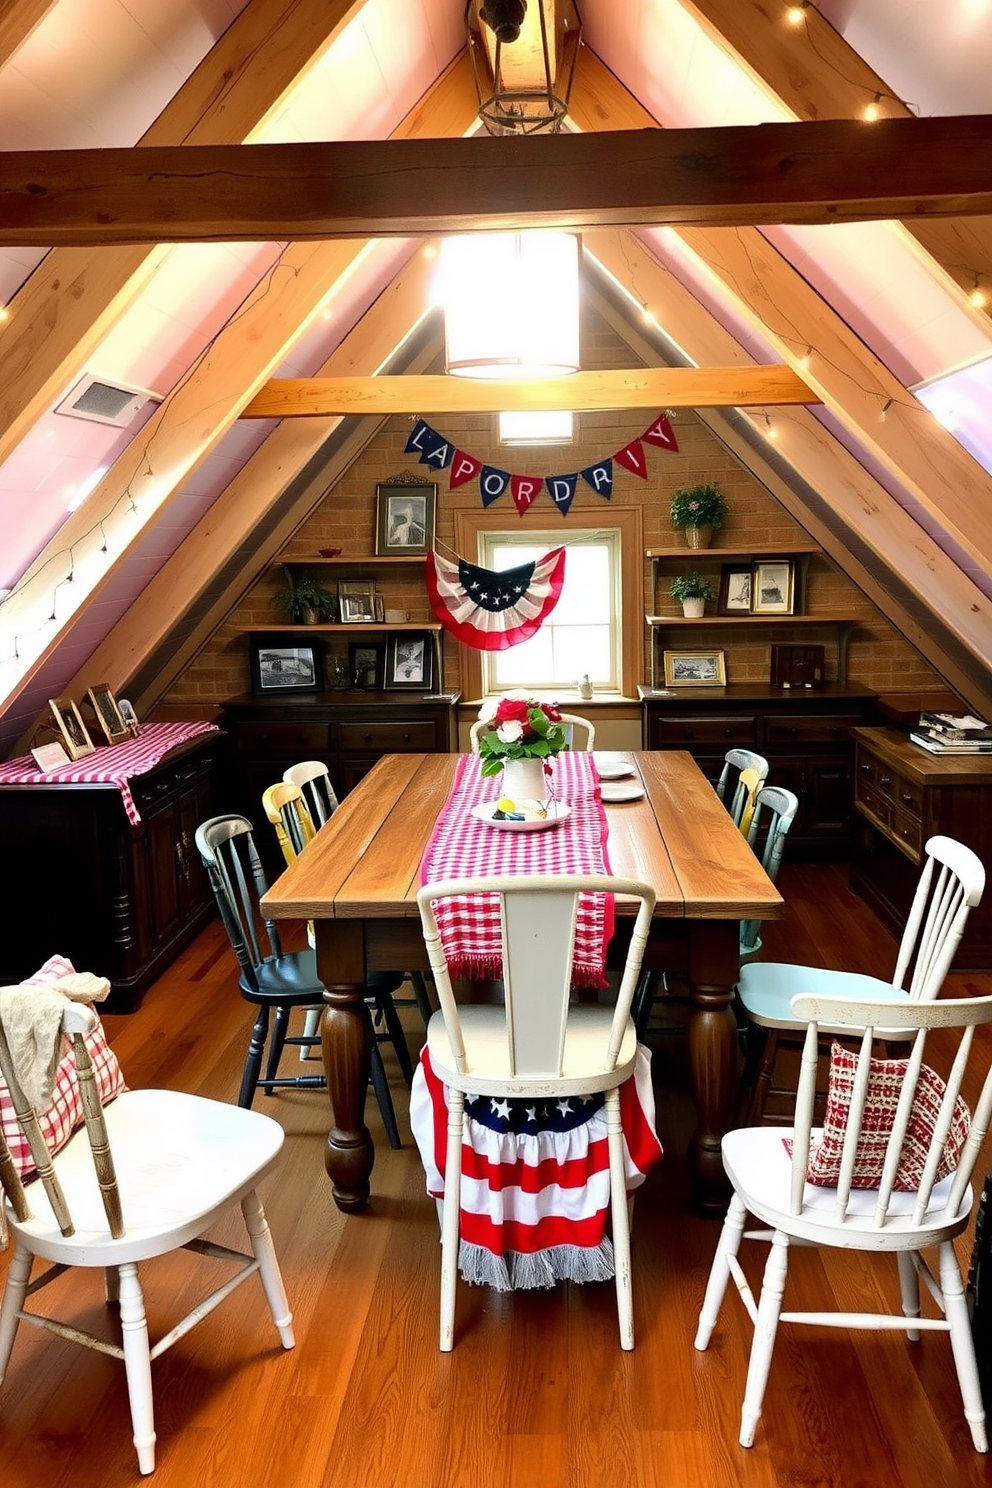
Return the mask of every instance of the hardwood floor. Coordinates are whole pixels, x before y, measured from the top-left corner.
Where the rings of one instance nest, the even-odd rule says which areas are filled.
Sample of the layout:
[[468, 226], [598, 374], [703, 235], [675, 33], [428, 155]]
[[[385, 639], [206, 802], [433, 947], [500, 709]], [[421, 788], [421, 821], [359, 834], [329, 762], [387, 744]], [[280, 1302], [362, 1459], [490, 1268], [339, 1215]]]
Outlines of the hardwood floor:
[[[300, 1488], [586, 1488], [595, 1484], [771, 1488], [863, 1483], [875, 1488], [963, 1488], [992, 1483], [992, 1463], [974, 1453], [964, 1422], [946, 1335], [930, 1335], [914, 1346], [893, 1335], [782, 1329], [755, 1449], [742, 1451], [736, 1440], [750, 1328], [735, 1294], [728, 1298], [709, 1352], [695, 1354], [691, 1337], [719, 1226], [692, 1214], [682, 1158], [692, 1119], [685, 1086], [686, 1041], [677, 1034], [653, 1038], [659, 1126], [667, 1154], [637, 1198], [634, 1223], [635, 1352], [619, 1350], [612, 1283], [509, 1296], [459, 1285], [456, 1348], [448, 1357], [437, 1352], [439, 1250], [436, 1216], [409, 1133], [399, 1070], [388, 1064], [405, 1144], [399, 1153], [387, 1149], [373, 1098], [366, 1115], [378, 1143], [371, 1207], [347, 1219], [334, 1208], [321, 1164], [329, 1112], [322, 1093], [284, 1092], [257, 1105], [280, 1118], [288, 1134], [283, 1161], [262, 1191], [296, 1321], [297, 1348], [284, 1354], [252, 1282], [153, 1365], [158, 1443], [157, 1488], [261, 1488], [289, 1482]], [[137, 1481], [122, 1365], [22, 1326], [0, 1396], [0, 1482], [7, 1488], [108, 1488]], [[233, 1100], [249, 1030], [250, 1012], [236, 992], [233, 959], [218, 927], [211, 927], [151, 990], [138, 1014], [105, 1018], [130, 1085], [166, 1085]], [[888, 975], [895, 946], [863, 905], [847, 893], [842, 868], [797, 866], [781, 873], [789, 915], [765, 935], [769, 958], [816, 959]], [[800, 1305], [854, 1306], [899, 1296], [894, 1267], [881, 1259], [795, 1251], [789, 1280]], [[153, 1331], [173, 1320], [206, 1262], [185, 1257], [147, 1264], [142, 1273]], [[79, 1321], [97, 1327], [103, 1310], [100, 1276], [55, 1282], [60, 1298], [73, 1290]], [[992, 975], [952, 978], [957, 994], [992, 993]]]

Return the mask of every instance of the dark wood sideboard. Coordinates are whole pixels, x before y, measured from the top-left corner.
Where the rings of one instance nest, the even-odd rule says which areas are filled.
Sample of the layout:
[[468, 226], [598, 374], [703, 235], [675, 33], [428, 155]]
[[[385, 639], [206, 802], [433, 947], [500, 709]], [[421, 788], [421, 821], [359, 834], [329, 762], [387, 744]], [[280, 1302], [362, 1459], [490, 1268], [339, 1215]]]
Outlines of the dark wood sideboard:
[[786, 843], [789, 857], [840, 856], [849, 852], [853, 835], [854, 753], [851, 730], [873, 719], [875, 693], [857, 684], [828, 684], [815, 689], [780, 689], [765, 683], [727, 685], [722, 688], [679, 688], [661, 692], [642, 688], [644, 748], [689, 750], [711, 782], [717, 780], [728, 748], [747, 747], [764, 755], [770, 764], [769, 783], [793, 790], [799, 801], [799, 811]]
[[[854, 730], [857, 827], [850, 877], [851, 886], [897, 937], [901, 934], [920, 872], [924, 844], [931, 835], [945, 834], [971, 847], [989, 869], [992, 864], [992, 756], [932, 756], [894, 728], [861, 728]], [[954, 965], [963, 969], [992, 969], [992, 891], [987, 887], [982, 903], [971, 911]]]
[[[448, 753], [457, 750], [456, 693], [440, 695], [366, 690], [343, 690], [264, 698], [249, 694], [225, 702], [223, 723], [232, 740], [236, 762], [235, 803], [225, 808], [241, 810], [256, 826], [263, 822], [261, 795], [267, 787], [280, 779], [288, 765], [314, 758], [326, 762], [336, 794], [343, 799], [384, 753]], [[268, 868], [278, 865], [274, 836], [269, 827], [255, 835]]]
[[131, 779], [132, 792], [141, 820], [137, 826], [128, 821], [119, 787], [109, 784], [0, 785], [0, 835], [7, 867], [3, 897], [4, 936], [0, 945], [0, 983], [13, 983], [33, 972], [54, 952], [67, 956], [77, 968], [108, 977], [112, 984], [111, 1009], [124, 1012], [137, 1006], [142, 992], [200, 931], [214, 913], [214, 900], [193, 839], [198, 824], [217, 812], [224, 736], [215, 732], [180, 745], [151, 772]]

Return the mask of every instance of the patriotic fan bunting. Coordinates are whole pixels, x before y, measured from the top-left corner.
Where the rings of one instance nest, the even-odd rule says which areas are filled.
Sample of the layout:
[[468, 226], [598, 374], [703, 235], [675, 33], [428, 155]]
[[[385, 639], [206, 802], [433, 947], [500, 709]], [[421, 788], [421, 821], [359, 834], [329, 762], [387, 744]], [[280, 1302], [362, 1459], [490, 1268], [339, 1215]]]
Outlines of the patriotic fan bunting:
[[427, 553], [425, 578], [432, 607], [439, 621], [460, 641], [476, 650], [499, 651], [520, 643], [532, 636], [558, 603], [564, 579], [565, 549], [559, 546], [540, 559], [503, 572], [490, 571], [461, 559], [454, 563], [435, 553]]
[[679, 447], [668, 417], [660, 414], [643, 434], [610, 456], [601, 459], [577, 472], [538, 477], [515, 474], [486, 464], [456, 447], [421, 419], [417, 420], [405, 446], [405, 452], [418, 455], [420, 463], [430, 465], [439, 470], [450, 467], [449, 488], [453, 490], [477, 478], [483, 506], [488, 507], [509, 489], [519, 515], [523, 516], [544, 487], [564, 517], [572, 504], [580, 476], [598, 495], [608, 500], [613, 496], [614, 464], [619, 464], [643, 480], [647, 478], [645, 444], [677, 453]]

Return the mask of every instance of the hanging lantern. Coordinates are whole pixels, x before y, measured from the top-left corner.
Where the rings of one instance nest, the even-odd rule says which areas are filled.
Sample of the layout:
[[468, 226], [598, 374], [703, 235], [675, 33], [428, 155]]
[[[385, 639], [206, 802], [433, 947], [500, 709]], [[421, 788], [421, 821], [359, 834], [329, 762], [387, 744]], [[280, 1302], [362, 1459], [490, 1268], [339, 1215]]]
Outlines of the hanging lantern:
[[441, 252], [441, 295], [444, 307], [446, 371], [452, 375], [493, 379], [552, 378], [576, 372], [579, 367], [579, 271], [580, 239], [573, 233], [535, 231], [504, 234], [470, 234], [444, 240]]
[[581, 34], [581, 23], [574, 0], [467, 0], [466, 13], [468, 44], [479, 100], [479, 114], [491, 135], [559, 132], [565, 116]]

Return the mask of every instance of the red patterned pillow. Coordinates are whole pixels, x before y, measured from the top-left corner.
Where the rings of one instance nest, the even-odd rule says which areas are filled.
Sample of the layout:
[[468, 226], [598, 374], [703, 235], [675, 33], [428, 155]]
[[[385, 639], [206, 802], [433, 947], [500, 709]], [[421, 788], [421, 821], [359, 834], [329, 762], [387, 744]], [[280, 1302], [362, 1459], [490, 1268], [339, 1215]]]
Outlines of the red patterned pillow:
[[[862, 1128], [856, 1153], [852, 1188], [875, 1189], [880, 1186], [887, 1142], [891, 1133], [908, 1060], [887, 1060], [872, 1058]], [[811, 1151], [806, 1177], [812, 1185], [834, 1187], [839, 1182], [842, 1150], [850, 1110], [857, 1056], [836, 1042], [832, 1047], [822, 1142]], [[895, 1183], [896, 1190], [913, 1191], [919, 1188], [927, 1154], [946, 1087], [942, 1079], [927, 1065], [921, 1067]], [[970, 1109], [958, 1096], [935, 1181], [943, 1179], [955, 1170], [970, 1127]]]
[[[53, 1098], [49, 1107], [38, 1115], [39, 1128], [50, 1152], [54, 1154], [66, 1144], [73, 1133], [83, 1122], [83, 1111], [72, 1049], [68, 1047], [58, 1066]], [[84, 1038], [92, 1061], [97, 1088], [102, 1104], [107, 1104], [127, 1088], [118, 1061], [107, 1043], [102, 1024], [98, 1021], [93, 1031]], [[0, 1126], [20, 1176], [25, 1180], [33, 1176], [36, 1170], [29, 1146], [15, 1115], [8, 1087], [0, 1075]], [[50, 983], [74, 973], [74, 967], [65, 957], [53, 956], [32, 976], [24, 980], [26, 984]]]

